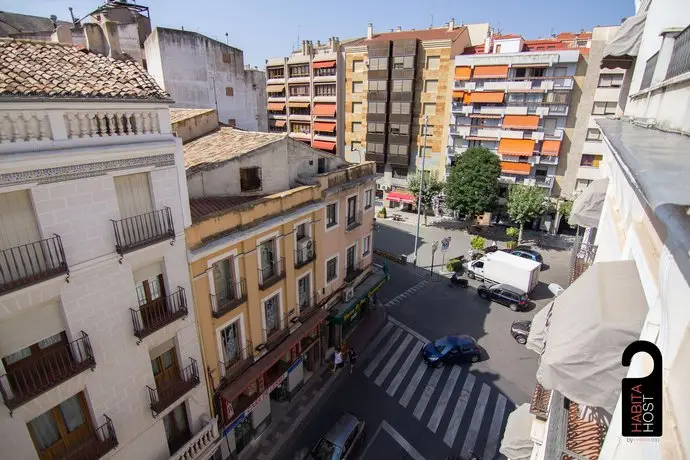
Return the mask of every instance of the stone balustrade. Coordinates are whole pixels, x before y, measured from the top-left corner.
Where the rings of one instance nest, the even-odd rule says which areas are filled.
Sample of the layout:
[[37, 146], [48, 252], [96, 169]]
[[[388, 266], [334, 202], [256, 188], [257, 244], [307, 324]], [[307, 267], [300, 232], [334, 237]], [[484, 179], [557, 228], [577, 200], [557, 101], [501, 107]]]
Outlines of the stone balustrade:
[[202, 429], [183, 446], [174, 453], [170, 458], [170, 460], [194, 460], [199, 458], [208, 452], [214, 445], [219, 438], [219, 433], [218, 429], [217, 416], [208, 422]]

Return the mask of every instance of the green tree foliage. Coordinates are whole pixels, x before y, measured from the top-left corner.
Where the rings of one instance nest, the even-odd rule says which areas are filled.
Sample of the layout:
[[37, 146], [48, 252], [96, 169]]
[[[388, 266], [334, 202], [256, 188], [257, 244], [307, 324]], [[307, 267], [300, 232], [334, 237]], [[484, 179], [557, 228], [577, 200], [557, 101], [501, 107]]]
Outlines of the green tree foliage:
[[492, 210], [498, 202], [498, 179], [501, 172], [499, 159], [496, 154], [483, 147], [473, 147], [458, 156], [446, 182], [445, 189], [446, 197], [445, 202], [448, 207], [459, 212], [460, 214], [471, 218]]
[[522, 242], [522, 237], [524, 224], [532, 221], [544, 213], [548, 205], [546, 195], [542, 188], [517, 184], [511, 186], [509, 190], [507, 206], [507, 210], [510, 217], [513, 221], [519, 223], [518, 243]]
[[573, 201], [569, 200], [565, 200], [567, 201], [562, 201], [558, 210], [561, 214], [567, 225], [567, 221], [571, 213], [573, 205]]
[[472, 249], [479, 250], [483, 250], [485, 246], [486, 242], [486, 241], [483, 237], [479, 236], [474, 236], [471, 240], [470, 244], [472, 248]]
[[424, 186], [421, 199], [422, 209], [424, 217], [424, 225], [427, 225], [427, 210], [432, 207], [434, 198], [435, 198], [440, 194], [443, 189], [443, 184], [439, 179], [437, 171], [434, 171], [424, 176], [423, 184], [421, 184], [421, 172], [418, 172], [408, 178], [408, 189], [415, 197], [415, 202], [418, 203], [420, 194], [420, 185]]

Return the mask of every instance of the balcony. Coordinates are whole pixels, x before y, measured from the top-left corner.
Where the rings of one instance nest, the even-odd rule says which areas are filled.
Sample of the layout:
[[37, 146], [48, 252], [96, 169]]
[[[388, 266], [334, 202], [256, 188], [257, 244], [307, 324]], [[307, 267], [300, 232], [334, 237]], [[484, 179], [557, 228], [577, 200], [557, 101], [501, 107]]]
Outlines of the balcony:
[[199, 384], [200, 380], [197, 363], [194, 359], [190, 358], [190, 365], [182, 369], [178, 374], [161, 381], [155, 389], [147, 386], [150, 402], [150, 406], [153, 416], [156, 417], [167, 408], [177, 401], [181, 397]]
[[69, 271], [60, 237], [57, 234], [52, 237], [12, 248], [0, 250], [0, 295], [49, 279], [64, 273], [68, 275]]
[[499, 136], [499, 128], [486, 128], [470, 127], [469, 134], [469, 138], [473, 137], [485, 139], [493, 139], [498, 140]]
[[116, 241], [116, 252], [122, 256], [126, 253], [148, 246], [155, 243], [169, 239], [175, 239], [175, 233], [170, 207], [166, 207], [162, 209], [139, 215], [118, 220], [112, 220]]
[[353, 214], [348, 214], [346, 217], [346, 231], [351, 231], [360, 226], [362, 222], [362, 211], [358, 211]]
[[294, 251], [295, 257], [295, 263], [294, 261], [295, 270], [301, 268], [315, 260], [316, 256], [315, 247], [315, 242], [311, 240], [311, 246], [302, 248]]
[[498, 180], [499, 183], [508, 184], [515, 184], [517, 179], [517, 176], [501, 175]]
[[304, 323], [310, 318], [319, 310], [318, 305], [316, 301], [316, 294], [313, 294], [312, 296], [305, 299], [301, 299], [298, 303], [299, 309], [299, 313], [298, 320], [302, 323]]
[[82, 331], [77, 339], [54, 350], [38, 359], [20, 366], [0, 377], [0, 389], [5, 405], [12, 411], [27, 402], [35, 398], [74, 376], [88, 369], [94, 369], [96, 364], [88, 335]]
[[476, 82], [463, 80], [457, 80], [455, 81], [454, 82], [453, 89], [458, 90], [470, 91], [474, 91], [476, 87]]
[[554, 179], [554, 177], [535, 177], [534, 180], [536, 186], [541, 187], [549, 188], [553, 187]]
[[383, 163], [384, 161], [385, 155], [382, 153], [366, 152], [365, 155], [365, 161], [373, 161], [379, 163]]
[[247, 341], [245, 348], [238, 350], [234, 358], [219, 362], [220, 375], [222, 380], [220, 385], [226, 386], [235, 380], [247, 369], [254, 363], [254, 350], [251, 342]]
[[222, 286], [220, 290], [217, 294], [210, 294], [212, 309], [212, 314], [214, 318], [220, 318], [225, 314], [233, 310], [247, 300], [247, 292], [245, 279], [240, 279], [240, 281], [236, 283], [228, 283]]
[[105, 423], [91, 432], [88, 432], [80, 441], [73, 445], [66, 446], [56, 452], [51, 448], [52, 456], [48, 458], [56, 460], [95, 460], [104, 456], [109, 452], [117, 447], [119, 443], [115, 431], [112, 421], [108, 416], [104, 414]]
[[294, 317], [294, 309], [292, 311], [278, 319], [276, 327], [272, 329], [263, 329], [264, 338], [264, 342], [256, 347], [256, 351], [267, 352], [273, 349], [283, 342], [283, 340], [289, 336], [290, 332], [290, 327], [291, 321]]
[[361, 263], [359, 261], [346, 265], [345, 270], [345, 283], [351, 283], [363, 272], [363, 268], [361, 267]]
[[557, 165], [559, 161], [558, 160], [558, 156], [546, 155], [541, 155], [537, 157], [536, 156], [537, 160], [536, 164], [555, 165]]
[[452, 135], [463, 136], [468, 136], [470, 133], [470, 126], [468, 125], [461, 125], [455, 124], [457, 125], [450, 125], [449, 129], [449, 133]]
[[259, 281], [259, 289], [264, 290], [272, 286], [285, 277], [285, 258], [281, 258], [270, 263], [266, 266], [258, 269]]
[[130, 309], [133, 325], [134, 335], [139, 339], [138, 344], [147, 336], [162, 328], [180, 318], [188, 316], [188, 309], [186, 303], [186, 297], [184, 288], [178, 286], [178, 290], [167, 296], [156, 299], [149, 303], [141, 306], [139, 310]]
[[216, 442], [219, 438], [218, 422], [217, 417], [214, 417], [193, 437], [170, 457], [170, 460], [196, 460], [209, 458], [210, 450], [216, 447]]
[[405, 167], [409, 166], [409, 164], [410, 160], [408, 155], [399, 155], [391, 154], [389, 153], [387, 157], [387, 163], [392, 165], [399, 166], [405, 166]]

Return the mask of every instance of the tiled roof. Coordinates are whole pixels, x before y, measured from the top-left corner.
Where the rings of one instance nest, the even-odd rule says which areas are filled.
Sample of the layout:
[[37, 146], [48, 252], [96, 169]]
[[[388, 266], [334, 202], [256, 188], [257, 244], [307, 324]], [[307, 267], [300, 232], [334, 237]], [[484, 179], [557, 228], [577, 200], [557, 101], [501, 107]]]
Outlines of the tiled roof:
[[190, 205], [191, 215], [193, 222], [197, 222], [205, 217], [243, 204], [261, 199], [264, 196], [260, 195], [261, 196], [238, 196], [216, 197], [190, 199]]
[[[54, 28], [53, 24], [50, 18], [0, 11], [0, 37], [5, 37], [20, 33], [30, 33], [48, 31], [52, 32]], [[71, 22], [58, 20], [56, 24], [72, 26]]]
[[448, 27], [429, 29], [425, 29], [383, 33], [374, 35], [372, 39], [362, 39], [348, 44], [351, 45], [366, 45], [375, 42], [383, 41], [404, 40], [414, 39], [423, 40], [437, 40], [448, 39], [455, 41], [462, 33], [466, 28], [462, 26], [456, 28], [452, 31], [448, 31]]
[[266, 145], [286, 139], [287, 134], [279, 134], [245, 131], [229, 127], [222, 126], [216, 130], [184, 145], [184, 158], [187, 178], [202, 171], [214, 169], [229, 161]]
[[192, 118], [205, 113], [214, 111], [214, 109], [196, 109], [174, 108], [169, 108], [170, 116], [170, 123], [173, 124], [187, 119]]
[[495, 35], [494, 38], [493, 36], [494, 40], [499, 40], [510, 39], [521, 38], [522, 36], [518, 34], [508, 34], [504, 35]]
[[116, 60], [68, 45], [49, 42], [7, 39], [0, 39], [0, 96], [15, 96], [65, 98], [90, 98], [150, 100], [169, 101], [170, 97], [138, 63], [130, 60]]

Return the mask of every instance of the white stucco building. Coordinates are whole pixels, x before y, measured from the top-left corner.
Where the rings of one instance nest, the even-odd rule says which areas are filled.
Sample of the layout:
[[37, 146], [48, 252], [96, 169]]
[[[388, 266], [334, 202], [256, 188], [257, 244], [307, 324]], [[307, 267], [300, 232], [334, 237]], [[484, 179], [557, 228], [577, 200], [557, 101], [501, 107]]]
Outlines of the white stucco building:
[[5, 76], [0, 87], [0, 359], [0, 391], [4, 404], [0, 409], [0, 446], [4, 458], [23, 459], [91, 458], [142, 459], [180, 458], [191, 451], [211, 455], [218, 435], [216, 420], [210, 418], [187, 265], [184, 229], [191, 223], [180, 140], [170, 134], [169, 97], [133, 60], [117, 61], [70, 45], [1, 39], [0, 44], [0, 72]]

